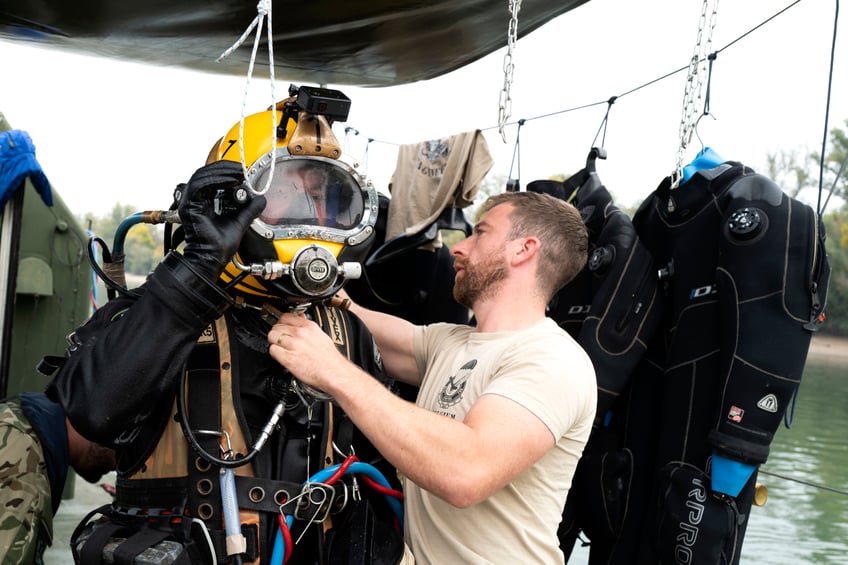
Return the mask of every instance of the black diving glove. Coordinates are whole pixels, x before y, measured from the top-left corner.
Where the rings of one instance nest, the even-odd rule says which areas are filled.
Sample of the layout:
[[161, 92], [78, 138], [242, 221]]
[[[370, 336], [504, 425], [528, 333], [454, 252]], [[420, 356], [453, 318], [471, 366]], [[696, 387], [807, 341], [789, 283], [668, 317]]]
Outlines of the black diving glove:
[[[195, 271], [212, 281], [216, 281], [237, 250], [243, 235], [254, 218], [258, 216], [265, 206], [265, 197], [260, 195], [254, 197], [241, 207], [227, 206], [216, 212], [215, 199], [220, 191], [233, 191], [245, 181], [241, 163], [223, 160], [202, 167], [195, 172], [183, 189], [178, 211], [184, 231], [185, 245], [182, 254]], [[236, 202], [235, 198], [229, 198], [229, 202]]]

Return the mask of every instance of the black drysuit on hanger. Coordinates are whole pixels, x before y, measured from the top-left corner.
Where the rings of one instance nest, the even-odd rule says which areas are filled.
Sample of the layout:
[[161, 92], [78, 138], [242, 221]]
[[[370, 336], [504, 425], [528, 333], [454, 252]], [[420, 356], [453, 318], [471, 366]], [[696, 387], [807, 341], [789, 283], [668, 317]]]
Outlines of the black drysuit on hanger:
[[[681, 563], [738, 563], [752, 502], [758, 466], [766, 461], [770, 443], [799, 386], [810, 341], [824, 307], [829, 271], [819, 219], [812, 208], [784, 194], [776, 183], [737, 162], [727, 162], [712, 169], [698, 171], [686, 184], [672, 190], [669, 177], [644, 201], [632, 220], [639, 236], [655, 259], [665, 313], [663, 322], [622, 395], [613, 406], [608, 427], [619, 443], [606, 454], [607, 460], [622, 463], [618, 489], [603, 492], [600, 506], [626, 509], [618, 535], [592, 548], [590, 563], [632, 564]], [[738, 493], [717, 492], [716, 457], [749, 467], [752, 474], [738, 484]]]

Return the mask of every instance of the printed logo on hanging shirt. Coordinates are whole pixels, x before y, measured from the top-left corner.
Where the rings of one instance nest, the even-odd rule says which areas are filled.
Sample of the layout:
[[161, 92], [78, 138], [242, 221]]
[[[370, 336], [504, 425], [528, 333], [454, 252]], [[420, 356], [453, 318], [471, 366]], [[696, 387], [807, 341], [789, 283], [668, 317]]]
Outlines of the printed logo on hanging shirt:
[[441, 178], [446, 167], [450, 149], [449, 145], [443, 140], [430, 140], [421, 143], [419, 151], [419, 161], [417, 167], [418, 171], [425, 176]]
[[[467, 381], [477, 363], [477, 359], [466, 362], [460, 369], [457, 375], [450, 376], [440, 392], [438, 396], [438, 404], [443, 410], [459, 403], [462, 399], [466, 387]], [[448, 413], [447, 415], [454, 416]]]
[[744, 414], [744, 409], [732, 405], [728, 414], [728, 419], [738, 423], [741, 422]]
[[215, 334], [212, 324], [206, 327], [198, 338], [196, 343], [216, 343]]
[[767, 394], [757, 402], [757, 407], [767, 412], [772, 413], [776, 413], [778, 410], [778, 400], [774, 394]]

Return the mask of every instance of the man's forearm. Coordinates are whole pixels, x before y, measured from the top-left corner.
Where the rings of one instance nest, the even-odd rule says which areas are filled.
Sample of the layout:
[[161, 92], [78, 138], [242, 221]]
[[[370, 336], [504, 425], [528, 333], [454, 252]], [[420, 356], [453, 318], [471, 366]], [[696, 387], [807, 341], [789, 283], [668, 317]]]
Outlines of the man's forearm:
[[315, 323], [303, 316], [285, 312], [268, 333], [269, 354], [302, 381], [328, 393], [383, 455], [410, 480], [456, 506], [462, 507], [479, 502], [529, 467], [553, 446], [555, 439], [547, 425], [532, 412], [519, 403], [499, 394], [483, 394], [461, 421], [415, 405], [393, 394], [379, 382], [343, 356], [328, 335]]
[[407, 321], [398, 317], [368, 309], [351, 302], [349, 310], [363, 321], [374, 338], [378, 347], [387, 371], [393, 378], [415, 386], [420, 385], [421, 379], [415, 360], [413, 350], [413, 335], [414, 325]]
[[489, 482], [480, 479], [482, 473], [474, 466], [485, 462], [472, 448], [480, 443], [474, 440], [474, 431], [463, 423], [429, 411], [392, 394], [365, 373], [351, 365], [349, 371], [337, 373], [330, 388], [337, 403], [380, 452], [406, 478], [453, 505], [461, 507], [477, 502], [488, 496], [493, 488]]

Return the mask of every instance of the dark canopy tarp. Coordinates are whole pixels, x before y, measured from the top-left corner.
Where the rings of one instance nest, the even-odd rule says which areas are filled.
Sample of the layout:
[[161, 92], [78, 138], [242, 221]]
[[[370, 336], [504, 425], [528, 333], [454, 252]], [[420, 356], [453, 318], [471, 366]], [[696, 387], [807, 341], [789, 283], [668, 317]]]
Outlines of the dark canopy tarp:
[[[506, 45], [510, 14], [508, 0], [313, 0], [305, 1], [275, 0], [272, 7], [274, 41], [275, 73], [285, 80], [366, 86], [389, 86], [429, 79], [462, 67]], [[214, 61], [243, 33], [258, 12], [256, 0], [77, 0], [4, 0], [0, 6], [0, 38], [35, 42], [53, 47], [95, 55], [221, 73], [244, 75], [251, 54], [253, 35], [243, 47], [218, 64]], [[589, 0], [522, 0], [518, 28], [519, 37]], [[255, 73], [267, 75], [267, 51], [263, 40]]]

